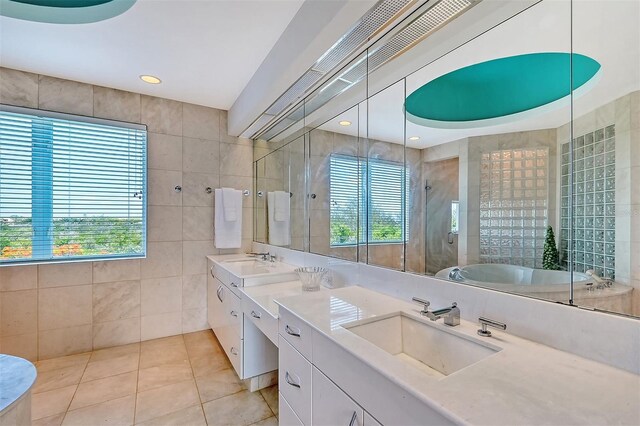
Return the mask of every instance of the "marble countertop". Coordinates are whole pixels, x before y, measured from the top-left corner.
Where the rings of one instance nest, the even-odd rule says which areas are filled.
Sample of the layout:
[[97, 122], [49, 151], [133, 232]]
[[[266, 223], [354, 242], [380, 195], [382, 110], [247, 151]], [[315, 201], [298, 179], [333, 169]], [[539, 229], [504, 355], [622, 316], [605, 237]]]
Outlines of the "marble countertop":
[[[440, 408], [443, 414], [471, 424], [486, 425], [545, 424], [567, 425], [572, 424], [640, 424], [640, 376], [564, 352], [496, 330], [491, 338], [481, 338], [477, 336], [478, 325], [464, 320], [455, 328], [444, 326], [441, 319], [435, 325], [463, 335], [470, 339], [494, 345], [502, 349], [478, 362], [444, 377], [433, 377], [402, 361], [343, 327], [352, 322], [399, 312], [421, 319], [420, 306], [356, 286], [301, 295], [277, 298], [276, 303], [290, 311], [349, 352], [404, 389], [431, 406]], [[584, 335], [576, 338], [590, 338], [586, 329]], [[603, 345], [616, 343], [602, 341]]]
[[[237, 277], [243, 279], [260, 278], [284, 274], [294, 274], [296, 267], [282, 262], [277, 262], [263, 261], [256, 257], [245, 254], [233, 254], [231, 255], [213, 255], [207, 256], [208, 259], [215, 262], [220, 266]], [[257, 261], [257, 264], [248, 264], [252, 261]], [[241, 260], [247, 260], [248, 262], [241, 262]]]
[[[269, 313], [274, 318], [278, 319], [278, 304], [276, 303], [276, 299], [292, 296], [306, 294], [302, 289], [302, 283], [299, 281], [292, 281], [241, 288], [240, 291]], [[321, 287], [321, 292], [328, 289]]]
[[4, 354], [0, 354], [0, 412], [2, 412], [16, 401], [28, 391], [29, 391], [36, 379], [37, 375], [34, 365], [30, 362], [21, 358]]

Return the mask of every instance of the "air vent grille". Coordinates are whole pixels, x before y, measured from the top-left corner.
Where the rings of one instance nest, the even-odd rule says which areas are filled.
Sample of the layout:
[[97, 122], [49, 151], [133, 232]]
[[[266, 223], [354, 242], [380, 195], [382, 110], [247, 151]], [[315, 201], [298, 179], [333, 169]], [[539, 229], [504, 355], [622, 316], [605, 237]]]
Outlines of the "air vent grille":
[[299, 79], [282, 95], [276, 101], [265, 113], [271, 115], [276, 115], [282, 111], [288, 106], [295, 102], [305, 91], [323, 77], [324, 74], [312, 69], [309, 70]]

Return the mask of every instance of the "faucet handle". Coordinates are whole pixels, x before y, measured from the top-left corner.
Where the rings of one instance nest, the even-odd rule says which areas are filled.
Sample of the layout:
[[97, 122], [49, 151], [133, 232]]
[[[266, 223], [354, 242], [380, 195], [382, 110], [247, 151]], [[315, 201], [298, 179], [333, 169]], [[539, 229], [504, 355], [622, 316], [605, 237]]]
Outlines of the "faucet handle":
[[485, 337], [491, 337], [491, 331], [487, 330], [487, 325], [497, 329], [506, 330], [507, 326], [506, 324], [496, 321], [483, 317], [479, 317], [479, 322], [482, 328], [477, 330], [478, 335]]
[[430, 306], [430, 302], [427, 300], [416, 297], [412, 297], [412, 301], [414, 301], [420, 303], [424, 305], [423, 310], [420, 312], [428, 312], [428, 307]]

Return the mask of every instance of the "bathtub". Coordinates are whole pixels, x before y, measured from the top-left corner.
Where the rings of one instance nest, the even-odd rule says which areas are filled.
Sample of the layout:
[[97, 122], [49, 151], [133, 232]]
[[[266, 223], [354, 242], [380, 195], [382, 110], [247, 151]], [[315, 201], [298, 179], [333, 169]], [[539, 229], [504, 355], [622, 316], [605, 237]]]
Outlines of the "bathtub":
[[[494, 264], [474, 264], [465, 266], [446, 268], [436, 273], [435, 277], [452, 281], [518, 294], [556, 301], [565, 302], [569, 300], [569, 286], [571, 282], [571, 274], [567, 271], [557, 271], [532, 268], [514, 265]], [[595, 285], [593, 279], [584, 273], [574, 272], [573, 276], [574, 284], [574, 303], [578, 305], [624, 313], [631, 314], [632, 305], [631, 298], [632, 287], [615, 282], [611, 287], [602, 289], [594, 289]]]

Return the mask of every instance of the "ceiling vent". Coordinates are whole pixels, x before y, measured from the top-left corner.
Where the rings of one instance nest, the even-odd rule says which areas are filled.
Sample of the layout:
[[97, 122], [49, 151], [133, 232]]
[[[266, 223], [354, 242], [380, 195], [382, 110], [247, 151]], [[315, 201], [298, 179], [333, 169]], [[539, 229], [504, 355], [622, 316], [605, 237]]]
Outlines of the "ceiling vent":
[[[373, 71], [404, 52], [427, 37], [441, 27], [482, 0], [442, 0], [425, 2], [427, 9], [421, 8], [417, 17], [405, 20], [400, 28], [394, 28], [395, 33], [385, 43], [368, 51], [367, 55], [363, 55], [367, 42], [371, 42], [373, 35], [383, 36], [382, 29], [386, 28], [392, 20], [413, 4], [416, 0], [383, 0], [376, 5], [361, 21], [339, 40], [299, 79], [282, 95], [247, 129], [246, 134], [252, 134], [252, 138], [270, 139], [296, 122], [289, 117], [285, 118], [291, 107], [317, 88], [319, 82], [331, 81], [304, 104], [304, 113], [309, 114], [328, 102], [332, 98], [347, 90], [365, 77], [367, 73]], [[356, 53], [362, 54], [361, 58], [346, 68], [339, 71], [333, 75], [331, 80], [327, 77], [348, 59], [352, 59]], [[294, 113], [299, 112], [302, 108], [297, 108]]]

